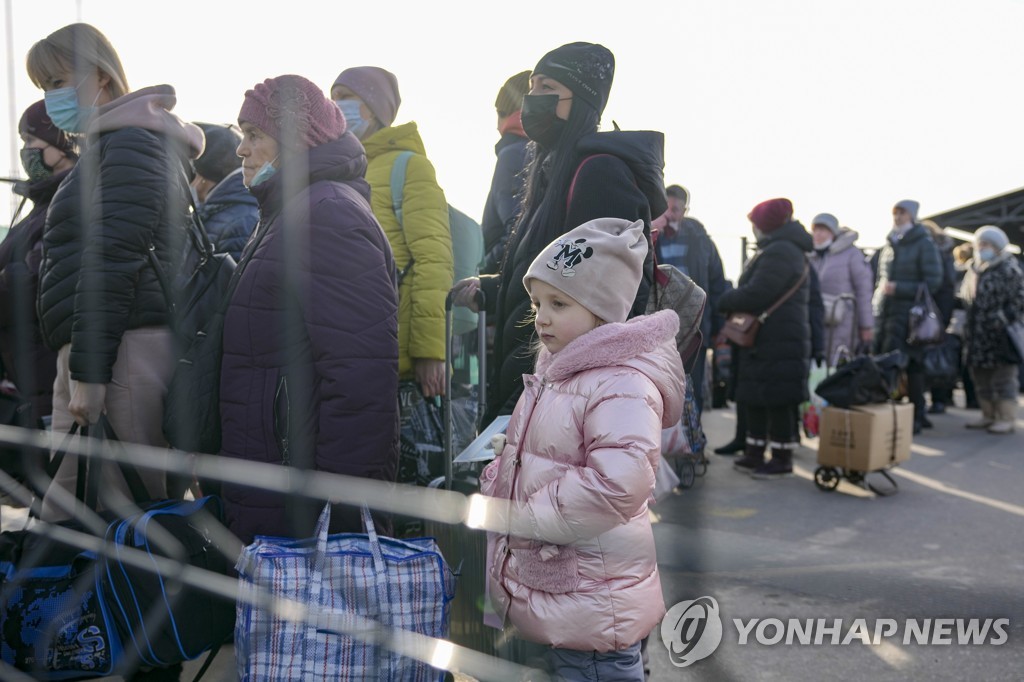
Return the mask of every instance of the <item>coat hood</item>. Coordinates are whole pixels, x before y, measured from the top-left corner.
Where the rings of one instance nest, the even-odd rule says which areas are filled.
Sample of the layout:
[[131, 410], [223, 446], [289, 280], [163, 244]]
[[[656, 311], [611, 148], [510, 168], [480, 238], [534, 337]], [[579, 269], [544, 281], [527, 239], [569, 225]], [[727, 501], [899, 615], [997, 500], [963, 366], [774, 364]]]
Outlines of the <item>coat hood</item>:
[[853, 246], [859, 237], [859, 233], [849, 228], [844, 227], [834, 239], [833, 243], [829, 246], [828, 252], [832, 254], [837, 254]]
[[799, 221], [791, 221], [783, 226], [760, 238], [757, 243], [759, 248], [763, 248], [774, 242], [789, 241], [797, 245], [801, 250], [809, 253], [813, 251], [813, 238]]
[[112, 101], [98, 108], [95, 118], [90, 123], [87, 130], [87, 136], [91, 138], [103, 133], [130, 127], [140, 128], [164, 135], [171, 139], [181, 143], [188, 148], [190, 158], [194, 159], [200, 157], [205, 145], [205, 138], [201, 129], [192, 123], [186, 122], [171, 112], [176, 104], [176, 93], [171, 85], [157, 85], [134, 91]]
[[664, 134], [657, 131], [628, 131], [615, 130], [587, 134], [577, 142], [576, 150], [582, 157], [605, 153], [614, 155], [626, 162], [634, 176], [638, 187], [646, 197], [650, 206], [652, 219], [661, 215], [668, 209], [664, 180]]
[[[353, 186], [365, 198], [369, 200], [370, 188], [365, 179], [367, 164], [367, 156], [361, 143], [351, 132], [347, 132], [341, 137], [308, 150], [308, 161], [309, 175], [307, 183], [300, 183], [302, 189], [319, 181], [344, 182]], [[282, 177], [287, 176], [287, 172], [282, 170], [263, 183], [249, 190], [258, 200], [262, 208], [275, 202], [281, 194], [283, 182]]]
[[253, 205], [257, 203], [252, 193], [247, 190], [241, 181], [242, 169], [238, 168], [227, 175], [209, 192], [202, 206], [207, 207], [212, 206], [241, 204], [246, 205]]
[[680, 326], [677, 312], [667, 310], [634, 318], [621, 323], [610, 323], [602, 325], [574, 340], [555, 355], [543, 348], [538, 356], [536, 373], [548, 381], [559, 381], [586, 370], [617, 366], [633, 368], [646, 376], [656, 385], [664, 400], [663, 427], [667, 428], [675, 423], [682, 412], [685, 384], [684, 372], [674, 340]]
[[426, 155], [425, 148], [416, 123], [410, 122], [401, 125], [388, 127], [375, 132], [363, 142], [367, 156], [371, 159], [390, 151], [411, 151], [420, 155]]

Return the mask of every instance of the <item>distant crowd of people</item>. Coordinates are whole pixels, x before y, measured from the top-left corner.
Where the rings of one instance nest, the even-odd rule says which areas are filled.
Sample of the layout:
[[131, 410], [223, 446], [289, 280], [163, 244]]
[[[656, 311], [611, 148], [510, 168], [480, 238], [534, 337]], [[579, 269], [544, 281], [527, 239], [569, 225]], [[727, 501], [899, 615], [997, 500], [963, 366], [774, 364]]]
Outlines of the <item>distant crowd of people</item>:
[[[810, 234], [794, 218], [791, 202], [781, 198], [758, 204], [750, 214], [757, 243], [756, 253], [746, 264], [735, 289], [724, 293], [719, 304], [722, 312], [762, 313], [783, 298], [782, 305], [764, 320], [754, 346], [733, 348], [732, 366], [738, 425], [735, 440], [716, 449], [717, 454], [743, 453], [733, 466], [763, 480], [792, 474], [792, 451], [800, 443], [797, 407], [809, 399], [809, 361], [833, 367], [859, 354], [902, 353], [905, 365], [903, 390], [914, 407], [913, 434], [933, 426], [928, 414], [942, 414], [953, 401], [953, 390], [962, 380], [966, 407], [981, 407], [982, 418], [966, 426], [996, 434], [1011, 433], [1015, 427], [1021, 358], [1010, 329], [1024, 305], [1024, 279], [1006, 233], [996, 226], [982, 226], [975, 233], [973, 242], [954, 248], [953, 241], [932, 221], [919, 219], [919, 202], [904, 199], [892, 206], [893, 224], [884, 244], [868, 256], [856, 246], [857, 233], [826, 212], [814, 217]], [[913, 340], [912, 310], [929, 298], [940, 336], [928, 344]], [[951, 360], [946, 364], [928, 361], [927, 354], [942, 352], [945, 347], [952, 348]], [[809, 275], [792, 296], [787, 290], [801, 278], [805, 263], [810, 263]]]

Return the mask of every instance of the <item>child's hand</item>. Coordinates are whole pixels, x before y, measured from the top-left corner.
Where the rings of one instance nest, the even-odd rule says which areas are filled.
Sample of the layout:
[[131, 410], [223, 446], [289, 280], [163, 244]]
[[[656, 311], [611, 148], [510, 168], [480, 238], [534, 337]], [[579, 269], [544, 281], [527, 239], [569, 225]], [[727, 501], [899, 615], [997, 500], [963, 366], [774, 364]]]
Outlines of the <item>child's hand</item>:
[[490, 447], [494, 452], [496, 457], [501, 455], [503, 451], [507, 441], [505, 434], [495, 434], [490, 441]]

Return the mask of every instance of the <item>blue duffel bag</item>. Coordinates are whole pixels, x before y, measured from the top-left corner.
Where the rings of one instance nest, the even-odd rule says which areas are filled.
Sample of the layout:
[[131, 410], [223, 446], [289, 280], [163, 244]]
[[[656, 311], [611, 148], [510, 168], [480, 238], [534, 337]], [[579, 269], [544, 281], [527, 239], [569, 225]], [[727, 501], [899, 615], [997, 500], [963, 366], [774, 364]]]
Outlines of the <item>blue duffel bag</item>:
[[[235, 602], [189, 586], [156, 570], [148, 570], [106, 555], [101, 560], [99, 582], [102, 601], [109, 609], [126, 648], [132, 647], [136, 656], [146, 665], [163, 666], [196, 658], [231, 635], [234, 626]], [[213, 546], [212, 540], [222, 517], [220, 499], [213, 496], [206, 496], [194, 501], [170, 500], [155, 504], [111, 523], [105, 534], [119, 556], [124, 547], [144, 551], [152, 557], [167, 557], [186, 565], [223, 575], [228, 573], [230, 566], [223, 554]], [[173, 540], [169, 545], [160, 542], [160, 537], [169, 537]]]
[[[147, 500], [146, 490], [134, 466], [119, 465], [135, 503], [130, 509], [101, 512], [108, 552], [82, 552], [34, 531], [0, 533], [0, 655], [5, 663], [43, 680], [61, 680], [131, 673], [138, 665], [165, 666], [196, 658], [209, 649], [215, 650], [230, 636], [234, 622], [235, 601], [214, 596], [179, 580], [182, 571], [164, 572], [156, 567], [161, 558], [226, 576], [231, 566], [212, 540], [223, 527], [220, 499], [211, 495], [195, 500]], [[90, 508], [96, 507], [100, 462], [80, 456], [76, 497]], [[126, 549], [142, 551], [153, 561], [150, 567], [123, 560]], [[114, 442], [117, 438], [104, 418], [92, 435]], [[63, 459], [65, 447], [60, 449], [46, 471], [52, 477]], [[72, 530], [83, 530], [76, 521], [57, 524]]]
[[[120, 637], [96, 589], [97, 564], [94, 555], [52, 541], [48, 538], [24, 530], [3, 533], [0, 543], [0, 654], [5, 663], [30, 674], [37, 679], [60, 680], [87, 677], [99, 677], [113, 674], [122, 659]], [[70, 523], [60, 525], [78, 529]]]

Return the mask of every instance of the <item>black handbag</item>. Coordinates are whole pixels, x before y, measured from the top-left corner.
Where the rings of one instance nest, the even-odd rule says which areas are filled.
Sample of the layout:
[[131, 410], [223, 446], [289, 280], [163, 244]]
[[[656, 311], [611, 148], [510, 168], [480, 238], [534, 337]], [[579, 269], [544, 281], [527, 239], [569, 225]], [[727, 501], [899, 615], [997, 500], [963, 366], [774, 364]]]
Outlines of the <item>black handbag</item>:
[[845, 409], [852, 406], [887, 402], [891, 397], [900, 373], [906, 364], [906, 356], [898, 351], [879, 356], [858, 356], [842, 364], [830, 375], [821, 381], [815, 389], [815, 393], [826, 401], [829, 405]]
[[[223, 289], [222, 293], [213, 298], [209, 293], [202, 303], [192, 308], [198, 318], [201, 310], [212, 309], [202, 326], [187, 341], [177, 363], [165, 397], [162, 427], [164, 435], [172, 447], [187, 452], [219, 454], [221, 445], [221, 429], [219, 400], [225, 314], [233, 292], [248, 260], [246, 255], [253, 253], [267, 231], [258, 227], [253, 237], [247, 245], [240, 264], [222, 262], [215, 274], [208, 260], [202, 277], [210, 278], [217, 277], [217, 283], [209, 288]], [[210, 249], [208, 237], [204, 243]], [[200, 232], [206, 236], [199, 222]], [[224, 281], [229, 269], [230, 277]]]
[[960, 370], [960, 362], [961, 342], [955, 335], [947, 334], [941, 342], [925, 347], [922, 354], [922, 365], [926, 378], [935, 384], [947, 385], [955, 382]]
[[203, 331], [197, 334], [178, 361], [169, 384], [165, 399], [162, 427], [164, 435], [173, 447], [183, 451], [210, 454], [219, 454], [221, 443], [221, 423], [219, 399], [223, 346], [224, 310], [215, 312]]
[[939, 310], [926, 285], [922, 283], [918, 288], [914, 303], [909, 312], [907, 343], [912, 346], [919, 346], [937, 343], [942, 339], [944, 328], [941, 319]]
[[[5, 444], [0, 447], [0, 468], [14, 479], [22, 482], [26, 481], [32, 471], [42, 471], [49, 459], [49, 453], [39, 449], [10, 444]], [[0, 391], [0, 424], [22, 428], [33, 429], [39, 426], [34, 422], [32, 405], [19, 395]]]
[[[190, 218], [186, 227], [186, 237], [182, 263], [178, 271], [173, 277], [169, 277], [156, 257], [154, 245], [150, 245], [148, 255], [151, 266], [156, 274], [167, 303], [170, 322], [182, 348], [187, 348], [197, 334], [205, 328], [216, 311], [220, 309], [229, 293], [230, 284], [236, 265], [232, 255], [224, 253], [216, 253], [194, 202], [192, 194], [188, 191], [191, 207]], [[180, 171], [186, 186], [190, 183], [183, 166]]]

